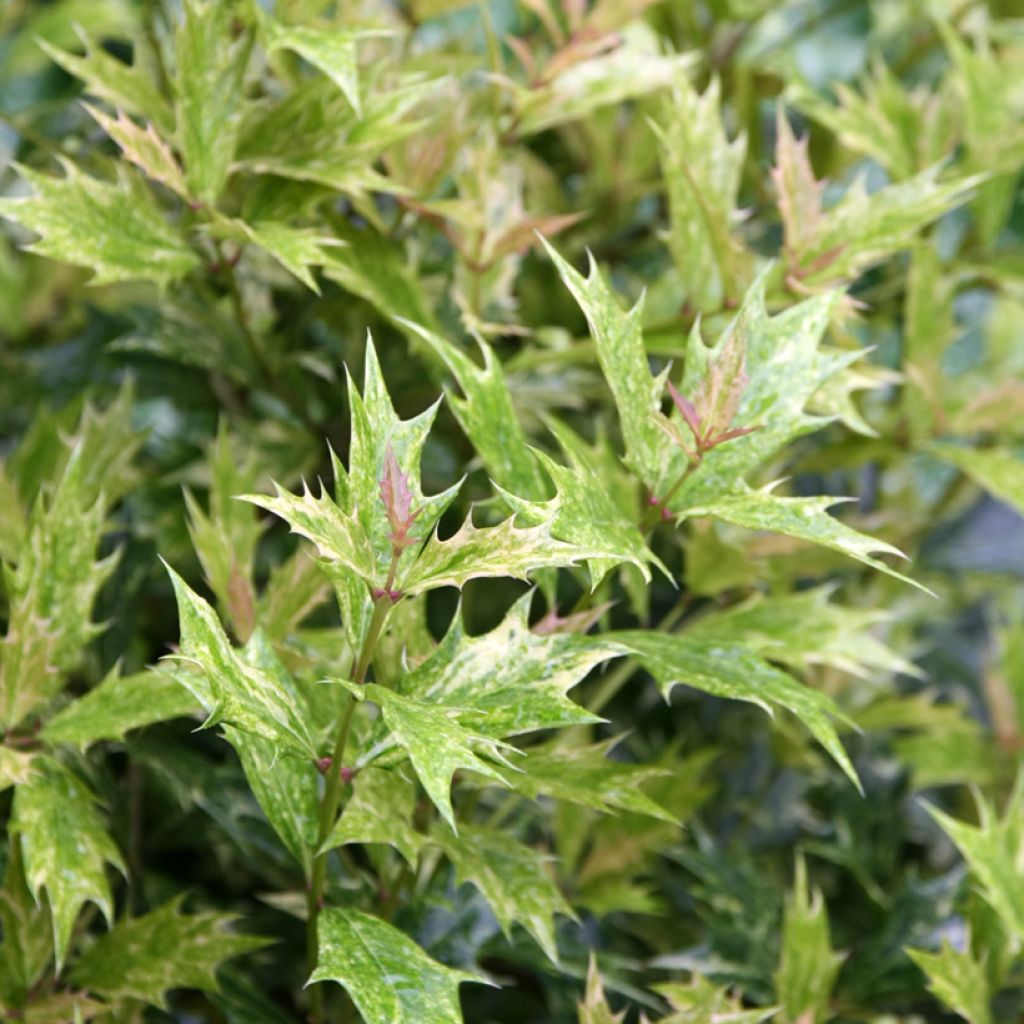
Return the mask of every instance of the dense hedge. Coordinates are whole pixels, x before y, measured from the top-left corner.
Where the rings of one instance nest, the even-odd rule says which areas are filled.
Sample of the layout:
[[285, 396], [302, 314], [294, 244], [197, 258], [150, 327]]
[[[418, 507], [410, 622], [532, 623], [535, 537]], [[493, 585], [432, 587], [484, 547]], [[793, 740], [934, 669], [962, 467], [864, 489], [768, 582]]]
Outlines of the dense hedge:
[[1024, 1015], [1024, 786], [1015, 786], [1024, 730], [1024, 236], [1024, 22], [1012, 1], [676, 0], [10, 0], [0, 13], [0, 727], [0, 1016], [12, 1021], [438, 1024], [684, 1022], [1010, 1022]]

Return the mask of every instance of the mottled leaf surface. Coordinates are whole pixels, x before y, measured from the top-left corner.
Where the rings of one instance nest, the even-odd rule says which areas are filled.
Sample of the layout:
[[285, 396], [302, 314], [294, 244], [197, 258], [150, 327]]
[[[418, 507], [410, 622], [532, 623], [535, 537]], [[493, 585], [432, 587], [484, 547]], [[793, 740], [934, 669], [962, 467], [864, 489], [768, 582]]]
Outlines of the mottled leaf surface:
[[973, 449], [945, 444], [932, 446], [928, 449], [941, 459], [959, 468], [977, 484], [996, 498], [1011, 505], [1020, 513], [1024, 515], [1024, 460], [1012, 451], [1000, 448]]
[[916, 949], [907, 949], [907, 953], [928, 978], [928, 986], [937, 998], [965, 1019], [970, 1024], [992, 1024], [993, 1019], [990, 1006], [992, 996], [985, 964], [977, 959], [970, 950], [959, 951], [946, 939], [939, 952], [934, 953]]

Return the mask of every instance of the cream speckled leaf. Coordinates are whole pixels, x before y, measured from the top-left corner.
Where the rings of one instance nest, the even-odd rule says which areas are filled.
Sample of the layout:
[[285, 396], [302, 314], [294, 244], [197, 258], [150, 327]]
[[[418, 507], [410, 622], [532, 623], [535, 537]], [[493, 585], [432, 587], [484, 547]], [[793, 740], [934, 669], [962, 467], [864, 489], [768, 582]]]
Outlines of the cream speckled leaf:
[[167, 131], [173, 128], [174, 120], [171, 108], [145, 70], [137, 64], [125, 64], [92, 40], [80, 27], [78, 33], [85, 51], [84, 55], [73, 54], [49, 43], [44, 39], [39, 39], [38, 44], [48, 56], [70, 74], [82, 80], [85, 84], [87, 93], [105, 100], [115, 107], [152, 120], [163, 130]]
[[954, 465], [969, 476], [974, 482], [998, 499], [1012, 505], [1019, 513], [1024, 514], [1024, 458], [1003, 448], [974, 449], [945, 444], [931, 446], [928, 450], [944, 461]]
[[402, 693], [428, 704], [442, 705], [460, 709], [459, 722], [481, 733], [498, 738], [529, 731], [602, 721], [566, 696], [597, 665], [622, 653], [622, 648], [601, 638], [572, 634], [538, 635], [530, 630], [529, 613], [532, 595], [527, 593], [512, 607], [502, 622], [491, 632], [477, 636], [466, 636], [458, 614], [443, 641], [432, 655], [406, 675], [402, 683]]
[[93, 902], [110, 922], [112, 915], [112, 899], [105, 871], [108, 863], [125, 870], [121, 856], [107, 832], [96, 808], [94, 795], [78, 777], [58, 762], [47, 757], [37, 757], [31, 781], [16, 787], [10, 828], [21, 836], [26, 882], [37, 900], [45, 889], [51, 906], [55, 950], [58, 967], [62, 964], [79, 913], [86, 902]]
[[319, 288], [311, 268], [321, 266], [329, 259], [326, 249], [343, 243], [311, 228], [293, 227], [278, 221], [261, 221], [251, 224], [236, 218], [218, 218], [212, 226], [213, 233], [219, 237], [252, 243], [265, 251], [282, 266], [315, 293], [319, 293]]
[[69, 161], [62, 161], [64, 177], [53, 177], [22, 166], [18, 171], [33, 190], [34, 195], [0, 199], [0, 213], [41, 236], [29, 249], [47, 257], [94, 271], [93, 284], [132, 280], [148, 280], [163, 286], [187, 274], [199, 264], [198, 256], [168, 223], [147, 189], [122, 164], [115, 184], [85, 175]]
[[679, 390], [686, 396], [696, 396], [731, 342], [741, 348], [746, 379], [731, 426], [737, 428], [754, 427], [758, 429], [717, 446], [705, 453], [701, 462], [669, 504], [673, 511], [693, 503], [737, 491], [748, 475], [795, 438], [825, 425], [829, 419], [807, 414], [804, 407], [819, 388], [836, 373], [861, 356], [859, 352], [821, 351], [820, 343], [841, 295], [837, 292], [826, 293], [790, 307], [771, 317], [765, 305], [766, 274], [762, 274], [747, 292], [741, 310], [711, 349], [695, 328], [689, 338], [684, 376]]
[[618, 412], [626, 450], [625, 462], [655, 495], [667, 488], [682, 471], [685, 463], [682, 453], [669, 443], [656, 422], [665, 388], [666, 372], [655, 378], [651, 373], [641, 331], [642, 301], [624, 313], [591, 255], [588, 274], [585, 278], [565, 261], [546, 240], [543, 244], [566, 286], [573, 295], [586, 317], [604, 376], [612, 392]]
[[742, 287], [743, 264], [749, 261], [732, 232], [740, 218], [737, 203], [742, 169], [746, 154], [746, 140], [744, 134], [731, 141], [727, 137], [722, 119], [719, 80], [714, 77], [703, 95], [698, 94], [686, 78], [681, 75], [663, 109], [662, 124], [655, 127], [660, 142], [661, 163], [669, 202], [670, 228], [667, 241], [677, 270], [685, 286], [688, 300], [699, 312], [714, 312], [722, 308], [723, 301]]
[[0, 744], [0, 792], [14, 785], [27, 782], [31, 777], [34, 754], [30, 752], [15, 750]]
[[567, 567], [605, 553], [556, 539], [552, 534], [554, 517], [536, 526], [516, 526], [514, 514], [495, 526], [475, 527], [471, 513], [455, 535], [445, 540], [440, 540], [435, 532], [425, 544], [416, 561], [401, 582], [401, 589], [411, 595], [444, 586], [462, 587], [470, 579], [488, 577], [510, 577], [526, 580], [531, 572], [544, 568]]
[[[284, 688], [278, 680], [254, 665], [247, 663], [231, 645], [213, 610], [207, 602], [194, 593], [175, 571], [166, 566], [175, 589], [180, 621], [180, 657], [198, 666], [209, 690], [202, 686], [193, 688], [194, 697], [201, 702], [208, 701], [205, 728], [225, 722], [270, 741], [278, 755], [288, 751], [307, 758], [316, 758], [318, 754], [309, 731], [310, 713], [303, 705], [297, 692]], [[188, 672], [177, 676], [186, 687], [191, 682]]]
[[75, 984], [111, 999], [137, 999], [161, 1008], [166, 1007], [165, 993], [169, 990], [178, 988], [217, 991], [215, 968], [223, 961], [267, 945], [267, 939], [229, 931], [228, 926], [238, 919], [233, 915], [210, 913], [184, 914], [180, 912], [181, 896], [140, 917], [123, 919], [107, 934], [99, 938], [76, 963], [71, 977]]
[[168, 672], [157, 669], [126, 676], [111, 675], [96, 687], [67, 705], [44, 725], [42, 737], [50, 742], [72, 744], [83, 748], [102, 740], [120, 740], [129, 731], [159, 721], [196, 714], [200, 709], [199, 703], [179, 681]]
[[827, 665], [852, 674], [866, 676], [875, 671], [920, 675], [918, 668], [871, 634], [871, 628], [886, 619], [886, 613], [860, 608], [847, 608], [828, 601], [832, 588], [822, 587], [813, 590], [769, 596], [757, 595], [739, 605], [705, 615], [688, 625], [685, 631], [689, 638], [726, 644], [739, 643], [774, 661], [802, 669], [815, 665]]
[[993, 993], [990, 988], [987, 964], [973, 955], [971, 950], [957, 950], [948, 939], [944, 939], [940, 951], [936, 953], [915, 949], [906, 949], [906, 953], [928, 978], [928, 986], [935, 996], [971, 1024], [993, 1024], [990, 1006]]
[[406, 752], [428, 795], [448, 824], [456, 830], [451, 799], [452, 776], [458, 769], [468, 769], [501, 782], [503, 778], [496, 769], [478, 756], [477, 750], [501, 761], [500, 745], [495, 740], [462, 726], [452, 709], [411, 699], [400, 695], [375, 684], [368, 684], [365, 688], [366, 697], [380, 706], [386, 724], [395, 740]]
[[519, 923], [533, 936], [552, 962], [559, 963], [553, 916], [557, 913], [575, 918], [574, 913], [553, 880], [546, 864], [552, 858], [513, 839], [504, 831], [463, 825], [457, 836], [444, 828], [434, 827], [430, 839], [442, 849], [454, 866], [458, 883], [471, 882], [484, 896], [507, 936], [513, 923]]
[[354, 781], [352, 793], [345, 802], [344, 810], [321, 849], [327, 850], [350, 843], [381, 843], [393, 845], [411, 866], [415, 866], [418, 853], [424, 837], [413, 829], [411, 824], [416, 800], [416, 792], [413, 786], [396, 772], [372, 767], [361, 768]]
[[432, 350], [439, 355], [455, 378], [463, 397], [448, 393], [448, 404], [494, 482], [512, 493], [531, 500], [543, 498], [548, 489], [539, 465], [530, 455], [525, 435], [514, 407], [503, 369], [491, 346], [482, 340], [477, 340], [485, 363], [483, 368], [441, 336], [415, 324], [407, 323], [407, 327], [428, 343]]
[[215, 0], [185, 0], [185, 13], [176, 36], [176, 117], [178, 141], [184, 158], [186, 176], [191, 193], [204, 204], [215, 205], [230, 172], [241, 127], [244, 77], [250, 49], [247, 38], [251, 30], [244, 30], [236, 40], [232, 38], [233, 9], [231, 5]]
[[629, 648], [640, 663], [654, 678], [667, 699], [674, 685], [684, 684], [716, 696], [746, 701], [760, 706], [771, 714], [774, 705], [792, 712], [832, 756], [852, 781], [859, 787], [857, 775], [838, 737], [834, 722], [850, 722], [830, 697], [799, 682], [745, 647], [692, 639], [685, 635], [638, 631], [612, 632], [608, 637]]
[[449, 968], [428, 957], [418, 945], [401, 931], [377, 917], [349, 908], [327, 908], [320, 915], [318, 933], [318, 962], [309, 982], [334, 981], [346, 988], [366, 1024], [462, 1024], [463, 1019], [459, 1005], [458, 988], [462, 982], [479, 982], [483, 980], [469, 973]]
[[929, 593], [925, 587], [893, 569], [873, 555], [878, 552], [903, 558], [907, 557], [892, 545], [859, 532], [827, 513], [827, 509], [847, 499], [830, 496], [814, 497], [779, 497], [765, 489], [726, 496], [686, 508], [679, 518], [709, 515], [726, 522], [749, 529], [781, 533], [835, 550], [884, 573]]
[[669, 774], [669, 770], [653, 766], [639, 765], [608, 757], [609, 752], [620, 740], [614, 739], [583, 747], [565, 746], [555, 743], [530, 747], [528, 756], [517, 765], [523, 771], [505, 774], [505, 783], [516, 791], [534, 799], [541, 795], [606, 812], [619, 810], [651, 817], [674, 823], [676, 819], [671, 813], [645, 794], [643, 784], [653, 779]]

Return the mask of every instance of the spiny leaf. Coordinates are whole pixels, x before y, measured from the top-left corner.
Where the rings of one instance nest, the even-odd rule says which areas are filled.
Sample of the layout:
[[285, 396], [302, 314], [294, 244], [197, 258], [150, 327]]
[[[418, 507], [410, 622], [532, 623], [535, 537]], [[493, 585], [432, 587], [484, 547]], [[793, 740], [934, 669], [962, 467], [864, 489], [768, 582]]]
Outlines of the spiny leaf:
[[238, 39], [232, 39], [232, 5], [212, 0], [186, 0], [184, 17], [177, 32], [175, 49], [177, 61], [176, 96], [176, 113], [178, 140], [183, 154], [188, 185], [195, 198], [209, 206], [215, 205], [229, 175], [241, 126], [244, 76], [251, 46], [250, 30], [244, 30]]
[[826, 513], [828, 508], [844, 500], [829, 496], [804, 498], [776, 496], [766, 489], [722, 497], [684, 509], [680, 518], [709, 515], [726, 522], [749, 529], [781, 533], [835, 550], [928, 593], [927, 588], [891, 568], [873, 554], [883, 553], [906, 558], [899, 550], [886, 542], [862, 534]]
[[14, 785], [27, 782], [31, 778], [34, 756], [32, 752], [21, 751], [0, 745], [0, 792]]
[[41, 236], [29, 249], [46, 257], [94, 270], [93, 284], [132, 280], [148, 280], [163, 286], [186, 275], [199, 264], [198, 256], [170, 226], [148, 191], [121, 165], [116, 184], [85, 176], [74, 164], [63, 160], [64, 177], [55, 178], [21, 166], [18, 171], [35, 192], [30, 196], [0, 199], [0, 215], [6, 216]]
[[296, 692], [286, 690], [279, 681], [243, 659], [231, 646], [213, 610], [207, 602], [195, 594], [174, 570], [167, 566], [175, 591], [179, 612], [181, 640], [180, 657], [195, 664], [209, 689], [192, 685], [190, 674], [182, 673], [178, 677], [205, 707], [209, 714], [205, 727], [225, 722], [270, 741], [280, 750], [287, 750], [307, 758], [316, 758], [318, 754], [309, 731], [310, 716]]
[[602, 370], [615, 400], [625, 444], [627, 465], [656, 494], [662, 493], [682, 472], [685, 462], [680, 453], [667, 444], [656, 422], [664, 389], [665, 372], [657, 377], [652, 376], [641, 332], [642, 306], [640, 302], [625, 314], [591, 256], [588, 277], [584, 277], [572, 267], [545, 240], [544, 245], [566, 286], [573, 295], [587, 319]]
[[550, 858], [512, 839], [503, 831], [464, 825], [457, 836], [446, 829], [435, 827], [431, 834], [432, 840], [453, 863], [459, 883], [471, 882], [481, 891], [507, 936], [512, 923], [519, 923], [529, 931], [553, 963], [558, 962], [553, 916], [558, 913], [571, 917], [575, 916], [551, 877], [545, 863]]
[[742, 288], [745, 256], [732, 231], [740, 216], [736, 207], [742, 169], [746, 153], [746, 139], [742, 134], [730, 142], [722, 123], [719, 80], [713, 77], [704, 94], [700, 96], [684, 76], [677, 78], [670, 101], [664, 105], [663, 124], [654, 126], [660, 143], [661, 164], [669, 200], [670, 228], [667, 241], [677, 270], [685, 288], [687, 299], [697, 311], [712, 312], [721, 309], [724, 301]]
[[354, 780], [352, 793], [345, 803], [344, 810], [322, 847], [324, 851], [350, 843], [385, 843], [394, 846], [411, 866], [415, 866], [418, 853], [424, 837], [413, 829], [412, 822], [416, 798], [414, 787], [396, 772], [370, 766], [361, 769]]
[[584, 1000], [577, 1004], [577, 1018], [578, 1024], [621, 1024], [625, 1017], [625, 1012], [613, 1015], [606, 1001], [601, 976], [594, 957], [591, 953], [588, 969]]
[[597, 665], [623, 652], [621, 648], [600, 638], [569, 634], [536, 635], [529, 627], [529, 612], [532, 595], [527, 593], [512, 607], [501, 624], [489, 633], [472, 637], [465, 635], [459, 614], [435, 652], [403, 678], [401, 692], [425, 703], [458, 708], [460, 723], [495, 738], [541, 729], [601, 721], [567, 698], [567, 693]]
[[455, 824], [451, 799], [452, 776], [459, 769], [469, 769], [499, 781], [503, 778], [493, 766], [480, 759], [476, 751], [481, 749], [494, 759], [502, 760], [497, 741], [462, 726], [453, 710], [402, 696], [375, 684], [365, 686], [366, 697], [380, 706], [386, 724], [395, 740], [406, 752], [429, 797], [454, 832]]
[[171, 718], [194, 715], [199, 708], [197, 701], [179, 681], [169, 673], [161, 670], [151, 670], [123, 677], [114, 672], [98, 686], [70, 703], [46, 723], [41, 734], [50, 743], [67, 743], [84, 748], [100, 740], [121, 740], [128, 731]]
[[783, 924], [781, 958], [775, 977], [776, 997], [781, 1006], [781, 1020], [788, 1024], [822, 1024], [828, 1018], [831, 993], [844, 956], [833, 952], [830, 940], [827, 910], [820, 892], [811, 893], [808, 887], [805, 861], [798, 857], [793, 890], [786, 904]]
[[135, 999], [166, 1009], [166, 991], [181, 988], [216, 991], [215, 970], [220, 962], [266, 945], [266, 939], [227, 931], [227, 927], [237, 919], [232, 915], [211, 913], [181, 914], [182, 896], [143, 916], [123, 919], [107, 934], [99, 938], [76, 963], [71, 977], [74, 983], [111, 999]]
[[662, 1019], [658, 1024], [759, 1024], [773, 1017], [777, 1013], [776, 1008], [743, 1010], [739, 1000], [701, 975], [694, 973], [688, 984], [676, 983], [663, 983], [653, 987], [667, 999], [675, 1012]]
[[52, 913], [54, 945], [58, 970], [63, 963], [77, 917], [85, 903], [94, 902], [109, 923], [112, 917], [112, 900], [105, 872], [107, 862], [125, 871], [121, 856], [106, 830], [95, 805], [95, 797], [78, 777], [58, 762], [48, 757], [37, 757], [31, 780], [16, 788], [10, 829], [20, 835], [24, 857], [26, 883], [37, 900], [46, 890]]
[[965, 473], [977, 484], [998, 499], [1011, 505], [1019, 512], [1024, 514], [1024, 459], [1004, 448], [971, 449], [948, 444], [931, 445], [928, 450], [944, 461], [954, 465]]
[[992, 995], [986, 965], [975, 958], [970, 950], [958, 951], [947, 939], [943, 941], [940, 951], [936, 953], [915, 949], [906, 949], [907, 954], [928, 977], [928, 986], [935, 996], [971, 1024], [993, 1024], [990, 1006]]
[[828, 751], [852, 781], [859, 787], [857, 775], [838, 737], [834, 722], [846, 720], [846, 716], [829, 696], [799, 683], [791, 676], [773, 666], [748, 649], [737, 645], [726, 646], [681, 635], [640, 631], [613, 631], [608, 638], [630, 649], [639, 662], [655, 679], [666, 698], [675, 685], [684, 684], [714, 695], [753, 703], [772, 713], [773, 706], [780, 706], [794, 714]]
[[461, 983], [483, 980], [469, 973], [449, 968], [431, 959], [406, 935], [381, 919], [353, 909], [328, 908], [320, 914], [318, 934], [318, 962], [309, 982], [335, 981], [345, 987], [366, 1024], [463, 1024], [457, 989]]

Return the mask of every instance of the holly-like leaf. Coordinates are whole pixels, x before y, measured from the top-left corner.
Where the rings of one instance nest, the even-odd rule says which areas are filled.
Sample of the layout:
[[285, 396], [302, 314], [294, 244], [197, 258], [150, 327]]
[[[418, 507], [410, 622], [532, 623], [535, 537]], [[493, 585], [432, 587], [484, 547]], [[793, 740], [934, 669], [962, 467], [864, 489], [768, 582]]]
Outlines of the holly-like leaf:
[[613, 1014], [606, 1001], [601, 976], [594, 957], [591, 953], [588, 970], [584, 1000], [577, 1005], [577, 1018], [578, 1024], [621, 1024], [625, 1017], [625, 1012], [618, 1014]]
[[357, 47], [360, 39], [376, 35], [386, 35], [384, 30], [346, 26], [288, 25], [263, 14], [257, 5], [256, 11], [261, 14], [260, 25], [264, 45], [268, 53], [283, 49], [292, 50], [328, 76], [341, 90], [350, 103], [357, 116], [361, 116], [360, 88], [357, 58]]
[[676, 983], [663, 983], [653, 987], [666, 998], [675, 1012], [662, 1019], [659, 1024], [732, 1024], [758, 1024], [771, 1018], [777, 1013], [776, 1008], [743, 1010], [740, 1000], [699, 974], [693, 974], [688, 984]]
[[208, 727], [225, 722], [270, 741], [277, 755], [288, 751], [314, 760], [318, 755], [309, 730], [310, 715], [297, 691], [285, 689], [278, 680], [242, 658], [232, 647], [211, 606], [192, 591], [180, 576], [167, 566], [177, 598], [181, 632], [180, 657], [196, 665], [205, 685], [195, 685], [189, 673], [181, 673], [178, 677], [204, 706], [209, 716], [203, 726]]
[[0, 745], [0, 792], [14, 785], [27, 782], [31, 776], [34, 756], [32, 752], [21, 751]]
[[189, 691], [170, 673], [160, 670], [152, 670], [125, 676], [113, 673], [98, 686], [70, 703], [46, 723], [41, 734], [50, 743], [67, 743], [83, 748], [101, 740], [120, 740], [131, 730], [171, 718], [194, 715], [199, 709], [199, 704]]
[[185, 13], [176, 35], [176, 115], [178, 139], [185, 163], [186, 178], [191, 192], [197, 200], [209, 206], [215, 205], [230, 172], [241, 127], [244, 78], [251, 46], [251, 30], [245, 29], [233, 39], [232, 26], [234, 16], [231, 5], [213, 0], [185, 0]]
[[125, 870], [121, 856], [106, 830], [95, 804], [95, 796], [77, 776], [58, 762], [48, 757], [36, 757], [32, 779], [16, 788], [10, 829], [21, 837], [26, 882], [37, 901], [45, 889], [51, 907], [54, 947], [58, 969], [62, 965], [78, 914], [87, 901], [95, 903], [109, 923], [112, 917], [112, 899], [105, 872], [108, 863]]
[[820, 892], [811, 893], [808, 887], [805, 861], [798, 858], [793, 890], [786, 904], [783, 923], [781, 959], [775, 975], [776, 997], [781, 1007], [781, 1020], [788, 1024], [821, 1024], [828, 1019], [831, 993], [844, 956], [833, 952], [831, 945], [827, 911]]
[[945, 939], [939, 952], [934, 953], [916, 949], [906, 949], [907, 953], [928, 978], [928, 987], [940, 1001], [953, 1010], [971, 1024], [992, 1024], [993, 1019], [990, 1006], [992, 997], [986, 965], [975, 958], [970, 950], [958, 951], [949, 941]]
[[847, 499], [829, 496], [805, 498], [776, 496], [767, 489], [722, 497], [690, 507], [681, 513], [681, 518], [709, 515], [726, 522], [749, 529], [781, 533], [835, 550], [930, 594], [926, 587], [893, 569], [874, 555], [881, 553], [907, 558], [901, 551], [888, 543], [858, 532], [826, 512], [828, 508]]
[[620, 740], [613, 739], [588, 746], [565, 746], [554, 743], [531, 747], [528, 756], [520, 763], [521, 771], [505, 774], [505, 784], [520, 793], [534, 799], [541, 795], [606, 812], [622, 811], [651, 817], [675, 824], [675, 817], [646, 794], [643, 788], [645, 783], [668, 774], [668, 770], [655, 766], [639, 765], [608, 757], [609, 752]]
[[441, 848], [454, 866], [458, 883], [470, 882], [480, 890], [507, 936], [513, 923], [519, 923], [533, 936], [552, 962], [558, 963], [558, 956], [553, 918], [556, 913], [576, 917], [552, 878], [545, 864], [550, 858], [514, 840], [504, 831], [463, 825], [457, 836], [445, 828], [437, 827], [431, 833], [431, 840]]
[[424, 837], [413, 829], [412, 820], [416, 798], [414, 787], [398, 773], [370, 766], [361, 769], [354, 780], [352, 793], [345, 802], [344, 810], [322, 847], [324, 851], [350, 843], [375, 843], [390, 844], [401, 853], [410, 866], [414, 866]]
[[742, 276], [747, 259], [732, 231], [740, 216], [736, 207], [747, 142], [742, 134], [730, 142], [722, 122], [719, 80], [714, 77], [703, 95], [698, 94], [685, 77], [679, 76], [669, 101], [664, 105], [663, 124], [655, 126], [660, 145], [661, 163], [669, 202], [670, 226], [667, 241], [677, 270], [685, 288], [687, 299], [697, 311], [714, 312], [722, 308], [724, 300], [742, 290]]
[[93, 106], [86, 105], [88, 112], [120, 147], [125, 158], [137, 166], [151, 179], [159, 182], [183, 199], [189, 199], [183, 172], [170, 146], [157, 131], [152, 122], [144, 129], [120, 111], [115, 119]]
[[459, 722], [479, 732], [496, 738], [542, 729], [602, 721], [568, 698], [567, 693], [599, 664], [624, 652], [620, 647], [601, 638], [562, 633], [539, 635], [530, 630], [529, 613], [532, 595], [527, 593], [512, 607], [501, 624], [489, 633], [472, 637], [465, 635], [459, 614], [435, 652], [402, 679], [402, 693], [425, 703], [460, 709]]
[[41, 236], [28, 250], [47, 257], [94, 271], [94, 285], [129, 280], [148, 280], [162, 286], [187, 274], [199, 264], [198, 255], [168, 223], [147, 189], [121, 165], [116, 183], [111, 183], [84, 175], [73, 163], [64, 160], [64, 177], [53, 177], [22, 166], [18, 171], [35, 192], [30, 196], [0, 198], [0, 213]]
[[145, 69], [137, 63], [132, 65], [125, 64], [95, 42], [80, 28], [76, 28], [85, 51], [84, 55], [73, 54], [39, 38], [38, 43], [51, 59], [69, 73], [83, 81], [89, 94], [105, 100], [115, 107], [151, 120], [164, 132], [173, 129], [174, 117], [170, 107]]
[[625, 462], [655, 495], [660, 495], [684, 470], [685, 460], [680, 452], [668, 444], [655, 419], [660, 409], [667, 371], [656, 377], [652, 376], [642, 335], [642, 299], [628, 313], [623, 311], [591, 256], [588, 274], [586, 278], [568, 264], [548, 242], [543, 243], [566, 286], [575, 298], [586, 318], [596, 346], [599, 363], [615, 400], [626, 450]]
[[920, 675], [919, 670], [872, 634], [871, 628], [886, 618], [885, 613], [869, 609], [847, 608], [830, 601], [831, 587], [774, 596], [756, 596], [732, 608], [711, 612], [687, 626], [686, 634], [692, 638], [727, 644], [743, 644], [769, 659], [802, 670], [814, 665], [826, 665], [857, 675], [866, 676], [875, 671]]
[[266, 939], [227, 930], [236, 919], [233, 915], [210, 913], [184, 914], [180, 911], [182, 896], [141, 917], [122, 919], [113, 929], [90, 946], [76, 964], [72, 973], [73, 983], [112, 999], [135, 999], [166, 1009], [166, 992], [171, 989], [183, 988], [211, 991], [217, 990], [215, 970], [221, 962], [267, 945]]
[[666, 698], [675, 685], [684, 684], [714, 695], [756, 704], [771, 714], [774, 705], [792, 712], [832, 756], [851, 780], [859, 787], [857, 775], [838, 737], [834, 722], [849, 721], [833, 700], [823, 693], [803, 685], [747, 648], [737, 645], [728, 646], [681, 635], [639, 631], [613, 631], [608, 638], [629, 648], [638, 661], [655, 679]]
[[328, 908], [320, 914], [318, 926], [318, 962], [309, 982], [335, 981], [346, 989], [366, 1024], [463, 1024], [457, 989], [461, 983], [483, 981], [474, 975], [447, 967], [428, 957], [419, 946], [398, 929], [382, 920], [354, 909]]
[[364, 694], [381, 708], [384, 720], [393, 738], [406, 752], [429, 797], [454, 832], [455, 826], [451, 798], [452, 776], [458, 769], [468, 769], [501, 782], [503, 777], [492, 765], [478, 756], [480, 751], [497, 760], [503, 760], [498, 744], [493, 739], [462, 726], [451, 709], [402, 696], [376, 684], [367, 684]]
[[984, 796], [976, 796], [980, 822], [977, 827], [955, 819], [933, 807], [927, 809], [960, 850], [983, 896], [996, 912], [1011, 936], [1024, 934], [1024, 883], [1019, 870], [1024, 844], [1024, 773], [1018, 779], [1001, 820]]
[[972, 449], [949, 444], [931, 445], [928, 450], [944, 461], [956, 466], [977, 484], [996, 498], [1011, 505], [1020, 513], [1024, 515], [1024, 459], [1003, 448]]
[[49, 964], [53, 953], [53, 935], [49, 910], [45, 901], [37, 902], [26, 884], [20, 838], [11, 833], [8, 838], [7, 862], [0, 897], [0, 1011], [6, 1006], [10, 1008], [21, 1007], [28, 1001], [27, 997]]
[[530, 573], [543, 568], [569, 567], [587, 559], [600, 557], [607, 553], [557, 539], [553, 535], [555, 515], [535, 526], [515, 526], [515, 515], [494, 526], [476, 528], [470, 514], [455, 535], [442, 540], [434, 533], [424, 546], [410, 570], [401, 580], [400, 588], [404, 593], [415, 594], [445, 586], [461, 588], [471, 579], [489, 577], [511, 577], [527, 581]]

